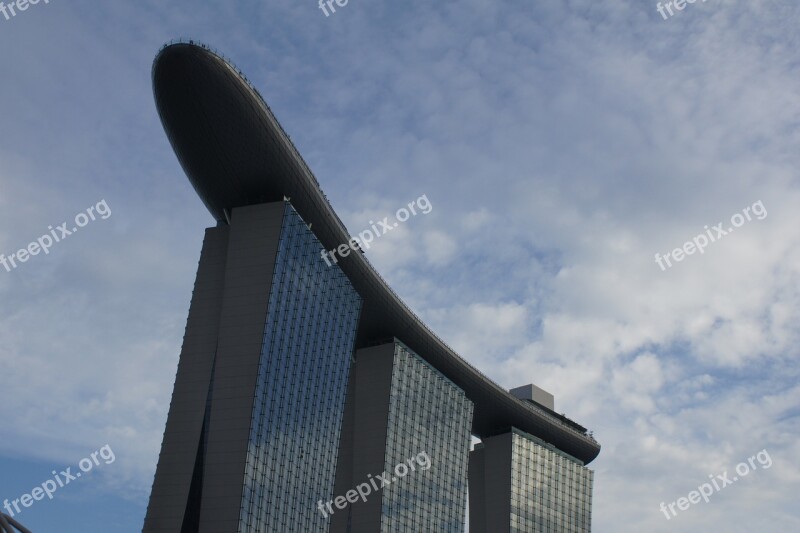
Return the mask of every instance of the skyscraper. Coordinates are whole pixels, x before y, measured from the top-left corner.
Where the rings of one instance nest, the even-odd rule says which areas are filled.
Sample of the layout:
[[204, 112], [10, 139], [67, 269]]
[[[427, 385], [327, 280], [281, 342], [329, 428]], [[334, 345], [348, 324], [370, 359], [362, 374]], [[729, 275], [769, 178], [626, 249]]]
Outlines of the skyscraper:
[[[469, 465], [469, 435], [485, 440], [485, 458], [494, 440], [510, 434], [518, 470], [537, 457], [519, 437], [587, 464], [597, 456], [601, 447], [584, 428], [545, 407], [515, 397], [475, 369], [438, 338], [402, 302], [359, 251], [342, 257], [331, 265], [319, 253], [353, 241], [317, 181], [257, 90], [230, 62], [208, 48], [191, 42], [170, 44], [160, 51], [153, 65], [153, 84], [157, 108], [167, 135], [183, 169], [217, 224], [206, 231], [162, 447], [144, 526], [146, 532], [190, 533], [435, 531], [456, 532], [463, 528], [468, 470], [488, 474]], [[425, 455], [429, 465], [391, 482], [358, 502], [321, 513], [318, 502], [342, 502], [357, 484], [392, 469], [398, 462]], [[508, 477], [508, 494], [529, 480], [510, 469], [495, 474]], [[523, 502], [501, 522], [515, 523], [529, 511]], [[540, 501], [541, 506], [558, 506], [559, 500]], [[537, 497], [523, 490], [522, 499]]]

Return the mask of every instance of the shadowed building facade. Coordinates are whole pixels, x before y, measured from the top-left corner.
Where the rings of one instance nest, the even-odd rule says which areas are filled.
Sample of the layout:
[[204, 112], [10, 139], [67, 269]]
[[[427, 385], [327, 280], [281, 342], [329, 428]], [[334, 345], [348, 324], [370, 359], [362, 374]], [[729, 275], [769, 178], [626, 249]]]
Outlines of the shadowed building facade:
[[[217, 223], [206, 230], [164, 437], [143, 531], [191, 533], [437, 531], [463, 531], [468, 477], [472, 494], [472, 471], [489, 472], [469, 464], [470, 435], [483, 439], [487, 451], [507, 435], [527, 435], [587, 465], [601, 449], [586, 429], [549, 408], [509, 393], [465, 361], [419, 320], [382, 279], [363, 253], [353, 252], [329, 266], [320, 253], [347, 244], [358, 247], [321, 190], [320, 185], [256, 89], [230, 62], [206, 47], [189, 42], [168, 45], [160, 51], [153, 65], [154, 96], [164, 130], [189, 180]], [[423, 452], [430, 458], [430, 469], [418, 469], [360, 502], [326, 516], [317, 504], [348, 492], [370, 475], [376, 476]], [[505, 469], [509, 490], [529, 481]], [[534, 462], [537, 453], [526, 449], [517, 456]], [[518, 521], [509, 506], [509, 523]], [[537, 495], [522, 491], [523, 500]]]
[[425, 470], [416, 470], [377, 493], [335, 512], [332, 517], [331, 533], [370, 533], [378, 531], [409, 533], [424, 531], [463, 533], [467, 500], [467, 473], [473, 405], [463, 391], [397, 339], [387, 343], [358, 350], [350, 384], [338, 465], [335, 494], [342, 494], [375, 475], [385, 473], [392, 478], [396, 466], [423, 452], [430, 458], [430, 467]]
[[591, 531], [591, 501], [593, 472], [584, 466], [583, 462], [562, 452], [531, 435], [514, 429], [510, 432], [489, 438], [478, 444], [470, 454], [470, 533], [497, 533], [564, 532], [587, 533]]
[[326, 266], [319, 256], [319, 242], [287, 201], [232, 209], [230, 225], [207, 230], [158, 469], [144, 531], [293, 531], [326, 532], [329, 525], [314, 507], [320, 495], [331, 496], [348, 378], [361, 300], [341, 270]]

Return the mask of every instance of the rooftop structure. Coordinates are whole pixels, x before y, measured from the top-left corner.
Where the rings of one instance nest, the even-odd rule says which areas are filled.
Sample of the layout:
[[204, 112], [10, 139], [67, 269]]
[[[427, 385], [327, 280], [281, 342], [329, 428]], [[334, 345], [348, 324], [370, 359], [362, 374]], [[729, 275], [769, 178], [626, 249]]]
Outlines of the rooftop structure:
[[[317, 180], [259, 93], [232, 63], [209, 48], [190, 41], [169, 44], [160, 51], [153, 65], [153, 85], [158, 112], [170, 142], [186, 174], [200, 197], [220, 226], [229, 225], [233, 209], [289, 199], [299, 215], [311, 228], [325, 249], [332, 249], [351, 240], [351, 236], [323, 193]], [[381, 277], [363, 254], [356, 252], [340, 259], [338, 265], [363, 301], [356, 337], [356, 349], [367, 348], [382, 339], [397, 338], [465, 392], [474, 407], [471, 434], [483, 438], [503, 434], [514, 428], [535, 436], [587, 464], [599, 454], [600, 446], [584, 427], [542, 405], [516, 397], [495, 383], [462, 358], [433, 333], [404, 303]]]

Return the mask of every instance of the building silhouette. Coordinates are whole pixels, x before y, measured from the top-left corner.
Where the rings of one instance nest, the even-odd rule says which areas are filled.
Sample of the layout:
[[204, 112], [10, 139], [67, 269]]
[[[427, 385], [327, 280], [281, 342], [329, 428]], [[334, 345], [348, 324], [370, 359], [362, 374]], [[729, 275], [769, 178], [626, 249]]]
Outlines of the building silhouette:
[[[469, 490], [471, 520], [476, 531], [589, 531], [592, 473], [584, 467], [599, 454], [600, 446], [584, 427], [553, 411], [544, 392], [506, 391], [460, 357], [417, 318], [384, 281], [360, 251], [344, 254], [332, 265], [319, 254], [353, 241], [315, 178], [257, 90], [231, 62], [205, 46], [189, 41], [168, 44], [155, 58], [152, 75], [156, 104], [165, 132], [189, 180], [217, 223], [205, 234], [162, 446], [144, 525], [144, 532], [220, 533], [247, 532], [462, 532]], [[401, 471], [395, 466], [425, 453], [429, 464], [380, 488], [374, 482], [378, 475]], [[349, 497], [368, 479], [375, 488], [367, 498]], [[470, 455], [471, 437], [483, 440]]]

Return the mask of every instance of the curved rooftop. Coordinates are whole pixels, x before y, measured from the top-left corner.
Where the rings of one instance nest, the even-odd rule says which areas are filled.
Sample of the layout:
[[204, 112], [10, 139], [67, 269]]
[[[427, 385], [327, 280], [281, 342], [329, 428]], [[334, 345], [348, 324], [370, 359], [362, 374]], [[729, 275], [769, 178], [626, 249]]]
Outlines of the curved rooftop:
[[[206, 46], [189, 41], [168, 44], [157, 54], [152, 71], [155, 101], [164, 129], [184, 171], [205, 205], [218, 222], [227, 223], [232, 208], [291, 198], [292, 205], [313, 230], [326, 249], [332, 249], [350, 240], [351, 236], [331, 206], [314, 176], [258, 91], [232, 63]], [[357, 339], [358, 348], [394, 337], [403, 342], [462, 389], [474, 403], [473, 434], [481, 438], [503, 433], [514, 427], [536, 436], [588, 464], [599, 454], [600, 446], [580, 425], [544, 407], [517, 399], [467, 362], [441, 340], [410, 310], [361, 253], [351, 253], [338, 263], [364, 301]]]

